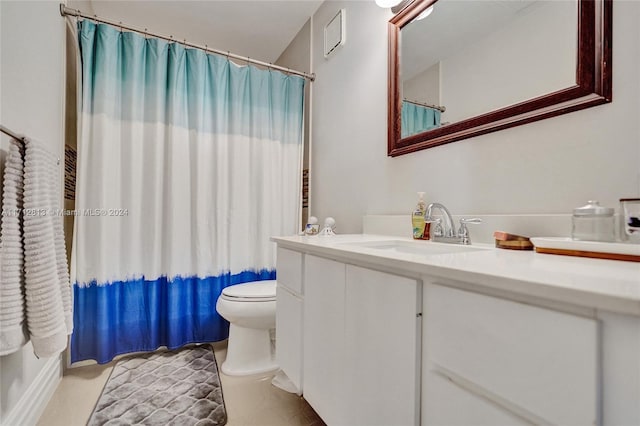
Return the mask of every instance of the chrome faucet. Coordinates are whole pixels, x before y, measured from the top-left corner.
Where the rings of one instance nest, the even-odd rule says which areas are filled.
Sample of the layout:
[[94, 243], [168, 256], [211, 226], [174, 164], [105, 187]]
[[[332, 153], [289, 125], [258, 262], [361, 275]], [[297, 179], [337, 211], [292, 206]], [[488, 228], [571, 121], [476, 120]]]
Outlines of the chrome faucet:
[[[436, 223], [434, 230], [434, 237], [447, 237], [445, 238], [455, 237], [455, 232], [453, 226], [453, 219], [448, 209], [443, 205], [439, 203], [430, 203], [425, 212], [425, 222], [430, 223]], [[435, 208], [439, 209], [444, 215], [444, 230], [440, 224], [440, 220], [432, 217], [432, 210]]]
[[[460, 218], [460, 227], [458, 231], [455, 230], [452, 216], [448, 209], [443, 205], [439, 203], [432, 203], [427, 206], [425, 213], [425, 222], [435, 224], [432, 231], [431, 239], [435, 242], [442, 242], [469, 245], [471, 242], [468, 229], [466, 225], [469, 224], [477, 224], [483, 221], [479, 218]], [[431, 215], [434, 208], [438, 209], [443, 213], [444, 219], [444, 223], [442, 226], [440, 218], [435, 218]]]

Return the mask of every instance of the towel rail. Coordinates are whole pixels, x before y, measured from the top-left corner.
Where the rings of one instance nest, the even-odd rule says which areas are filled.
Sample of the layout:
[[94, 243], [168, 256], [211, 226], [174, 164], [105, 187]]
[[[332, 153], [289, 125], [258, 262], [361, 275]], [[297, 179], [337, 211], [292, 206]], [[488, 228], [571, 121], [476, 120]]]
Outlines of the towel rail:
[[11, 137], [24, 143], [24, 136], [22, 136], [12, 131], [4, 126], [0, 125], [0, 131], [5, 134]]
[[[0, 125], [0, 132], [1, 132], [20, 142], [24, 145], [24, 144], [26, 140], [25, 136], [23, 136], [11, 130], [4, 126]], [[60, 159], [61, 158], [57, 157], [57, 165], [60, 165]]]

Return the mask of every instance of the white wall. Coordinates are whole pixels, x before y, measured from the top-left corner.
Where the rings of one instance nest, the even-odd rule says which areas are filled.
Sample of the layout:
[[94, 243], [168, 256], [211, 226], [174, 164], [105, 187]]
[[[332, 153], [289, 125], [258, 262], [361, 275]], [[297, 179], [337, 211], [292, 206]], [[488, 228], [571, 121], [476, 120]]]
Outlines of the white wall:
[[[618, 198], [640, 196], [640, 89], [639, 85], [640, 65], [639, 35], [640, 1], [616, 1], [614, 5], [613, 63], [613, 103], [592, 108], [395, 158], [387, 157], [387, 21], [391, 16], [389, 11], [376, 6], [374, 2], [346, 1], [330, 1], [323, 4], [313, 17], [313, 61], [317, 79], [314, 84], [313, 127], [313, 161], [314, 179], [312, 183], [313, 213], [321, 218], [330, 215], [336, 217], [339, 233], [361, 232], [362, 216], [366, 214], [407, 214], [416, 202], [415, 191], [426, 191], [427, 200], [442, 202], [455, 214], [569, 213], [588, 199], [599, 199], [603, 205], [618, 207]], [[341, 50], [327, 60], [322, 57], [322, 30], [327, 21], [342, 7], [347, 9], [347, 43]]]
[[[85, 14], [96, 15], [93, 5], [93, 0], [68, 0], [66, 3], [68, 7], [79, 10]], [[75, 18], [73, 22], [75, 23]]]
[[[64, 62], [64, 19], [60, 16], [58, 2], [50, 1], [35, 2], [4, 1], [0, 2], [0, 99], [0, 123], [10, 129], [41, 141], [53, 151], [62, 155], [63, 138]], [[30, 343], [21, 350], [11, 355], [0, 357], [0, 423], [4, 423], [29, 386], [41, 372], [48, 360], [35, 358], [32, 347]], [[3, 135], [0, 148], [6, 149], [9, 143]]]
[[[361, 2], [329, 1], [324, 3], [313, 16], [312, 57], [316, 79], [313, 84], [312, 137], [313, 141], [311, 195], [312, 215], [318, 216], [321, 224], [326, 216], [334, 216], [337, 221], [337, 233], [359, 232], [362, 216], [367, 212], [373, 212], [372, 204], [377, 196], [385, 198], [390, 188], [384, 180], [386, 164], [387, 44], [386, 24], [391, 12], [376, 6], [374, 2]], [[341, 7], [346, 9], [346, 44], [325, 60], [323, 54], [323, 28]]]

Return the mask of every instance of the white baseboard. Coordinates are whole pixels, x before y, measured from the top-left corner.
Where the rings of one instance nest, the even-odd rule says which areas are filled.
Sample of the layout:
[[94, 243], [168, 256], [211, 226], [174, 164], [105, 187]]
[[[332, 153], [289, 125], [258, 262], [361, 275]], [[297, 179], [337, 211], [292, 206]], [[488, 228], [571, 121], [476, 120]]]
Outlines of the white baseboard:
[[27, 426], [36, 425], [62, 378], [62, 369], [60, 356], [49, 359], [17, 403], [4, 419], [2, 423], [3, 426]]

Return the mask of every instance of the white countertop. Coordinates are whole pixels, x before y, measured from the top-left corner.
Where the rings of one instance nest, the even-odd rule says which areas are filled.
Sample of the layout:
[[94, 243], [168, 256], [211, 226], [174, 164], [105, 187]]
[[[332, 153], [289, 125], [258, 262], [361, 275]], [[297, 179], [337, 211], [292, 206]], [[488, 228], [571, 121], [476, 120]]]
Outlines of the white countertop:
[[450, 246], [450, 244], [436, 243], [429, 241], [415, 241], [409, 238], [361, 234], [348, 235], [272, 237], [273, 241], [281, 247], [372, 267], [378, 269], [412, 276], [426, 275], [477, 284], [486, 287], [591, 308], [632, 315], [640, 316], [640, 263], [544, 254], [527, 251], [497, 249], [489, 245], [476, 244], [472, 246], [486, 249], [469, 252], [438, 254], [416, 254], [395, 252], [357, 245], [368, 242], [399, 241], [415, 244]]

